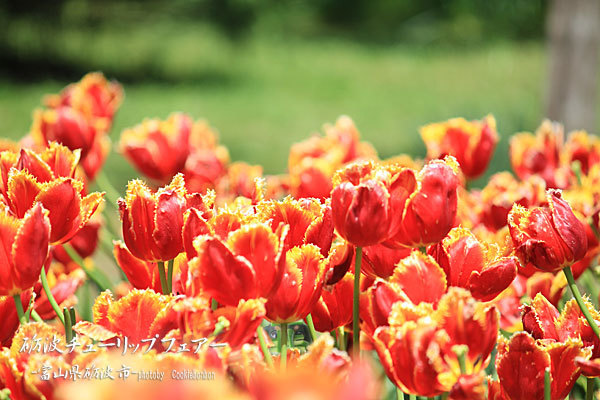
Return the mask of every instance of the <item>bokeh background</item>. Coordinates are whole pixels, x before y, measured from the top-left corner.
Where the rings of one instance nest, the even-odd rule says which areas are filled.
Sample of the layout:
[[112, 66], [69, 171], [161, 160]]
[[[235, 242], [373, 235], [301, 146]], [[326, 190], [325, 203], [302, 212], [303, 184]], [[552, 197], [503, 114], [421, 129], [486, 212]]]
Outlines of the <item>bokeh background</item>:
[[[496, 116], [501, 139], [489, 172], [508, 168], [508, 136], [519, 131], [534, 131], [545, 116], [565, 121], [569, 128], [583, 127], [594, 132], [598, 121], [596, 104], [600, 7], [597, 0], [176, 0], [30, 0], [3, 0], [0, 4], [0, 129], [3, 137], [20, 138], [30, 129], [32, 109], [39, 107], [44, 94], [58, 91], [66, 84], [80, 79], [87, 71], [101, 71], [124, 85], [126, 95], [110, 136], [116, 143], [122, 129], [139, 123], [144, 117], [164, 117], [176, 110], [207, 120], [216, 128], [233, 159], [264, 165], [266, 173], [284, 173], [290, 145], [320, 130], [321, 126], [345, 113], [354, 119], [363, 138], [372, 142], [382, 158], [405, 152], [419, 157], [426, 154], [417, 129], [424, 124], [458, 116], [476, 120], [491, 112]], [[121, 190], [135, 173], [117, 153], [110, 156], [106, 173]]]

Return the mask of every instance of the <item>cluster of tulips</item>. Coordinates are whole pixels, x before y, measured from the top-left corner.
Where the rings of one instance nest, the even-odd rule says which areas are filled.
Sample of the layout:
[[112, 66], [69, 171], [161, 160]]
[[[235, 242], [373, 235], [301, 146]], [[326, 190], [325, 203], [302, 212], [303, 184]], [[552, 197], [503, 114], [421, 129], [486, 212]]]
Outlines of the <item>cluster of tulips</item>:
[[[573, 392], [593, 398], [600, 369], [600, 315], [589, 298], [580, 294], [576, 279], [597, 298], [599, 285], [594, 266], [600, 250], [600, 140], [584, 132], [572, 132], [565, 139], [562, 126], [545, 120], [535, 133], [520, 133], [510, 138], [510, 159], [513, 171], [494, 174], [482, 189], [470, 189], [470, 182], [485, 173], [499, 138], [492, 115], [475, 122], [458, 118], [425, 126], [419, 131], [428, 151], [424, 161], [404, 155], [382, 160], [371, 145], [362, 141], [351, 118], [342, 117], [305, 141], [291, 146], [287, 174], [266, 176], [260, 166], [232, 161], [211, 126], [179, 112], [164, 120], [150, 119], [122, 132], [116, 149], [147, 179], [130, 181], [122, 198], [102, 170], [111, 146], [109, 130], [124, 96], [121, 86], [94, 72], [44, 100], [44, 109], [35, 112], [31, 132], [18, 142], [0, 141], [0, 399], [146, 398], [309, 399], [382, 399], [394, 387], [394, 398], [561, 400]], [[174, 371], [212, 371], [211, 380], [172, 379]], [[165, 379], [141, 382], [129, 374], [147, 370], [167, 372]]]

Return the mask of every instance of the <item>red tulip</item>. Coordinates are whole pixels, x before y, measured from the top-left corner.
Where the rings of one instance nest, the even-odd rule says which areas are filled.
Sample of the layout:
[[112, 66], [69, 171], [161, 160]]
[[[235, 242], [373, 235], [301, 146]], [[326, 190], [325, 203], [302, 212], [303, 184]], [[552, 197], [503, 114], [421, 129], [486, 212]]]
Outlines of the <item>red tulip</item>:
[[420, 129], [420, 134], [427, 148], [427, 158], [432, 159], [442, 158], [448, 155], [454, 156], [457, 160], [463, 173], [470, 179], [478, 178], [486, 169], [492, 157], [498, 138], [496, 127], [496, 122], [493, 116], [488, 116], [480, 121], [467, 121], [462, 118], [454, 118], [445, 122], [426, 125]]
[[516, 254], [521, 260], [524, 266], [531, 262], [536, 268], [546, 271], [556, 271], [572, 264], [585, 256], [587, 249], [587, 238], [583, 224], [577, 219], [568, 203], [562, 199], [560, 191], [554, 190], [547, 190], [547, 198], [548, 206], [526, 209], [518, 205], [514, 205], [509, 215], [509, 227]]
[[22, 219], [18, 219], [5, 212], [0, 211], [0, 224], [2, 248], [0, 259], [0, 296], [13, 296], [33, 287], [39, 278], [41, 270], [48, 255], [48, 245], [50, 238], [50, 224], [48, 213], [40, 203], [36, 204], [26, 212]]

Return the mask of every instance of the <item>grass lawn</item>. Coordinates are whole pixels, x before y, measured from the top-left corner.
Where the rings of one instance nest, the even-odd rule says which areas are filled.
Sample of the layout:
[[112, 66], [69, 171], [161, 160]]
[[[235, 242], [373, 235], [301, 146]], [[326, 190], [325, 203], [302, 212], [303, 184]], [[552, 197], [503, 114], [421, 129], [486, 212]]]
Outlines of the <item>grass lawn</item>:
[[[145, 117], [166, 117], [171, 111], [184, 111], [198, 118], [205, 118], [219, 131], [222, 142], [229, 148], [232, 159], [262, 164], [269, 173], [285, 172], [289, 145], [319, 131], [323, 123], [332, 122], [341, 114], [351, 115], [365, 140], [372, 141], [382, 158], [402, 153], [424, 156], [424, 147], [418, 134], [418, 126], [456, 116], [479, 118], [488, 113], [495, 114], [502, 137], [491, 170], [508, 169], [507, 137], [517, 131], [535, 129], [543, 116], [543, 90], [545, 75], [545, 54], [542, 45], [501, 43], [470, 50], [424, 49], [370, 46], [337, 41], [287, 41], [263, 38], [250, 40], [243, 45], [225, 47], [220, 53], [216, 44], [212, 49], [215, 56], [205, 62], [189, 43], [178, 51], [172, 49], [163, 56], [173, 58], [167, 66], [172, 73], [204, 68], [206, 79], [197, 79], [187, 83], [166, 83], [124, 84], [126, 97], [118, 114], [111, 136], [117, 142], [121, 129], [138, 123]], [[68, 82], [51, 81], [32, 84], [19, 84], [0, 78], [0, 130], [3, 137], [18, 138], [29, 130], [32, 110], [39, 105], [44, 94], [57, 91]], [[123, 192], [126, 182], [136, 174], [118, 154], [112, 154], [107, 165], [107, 174]], [[98, 55], [93, 63], [95, 69], [103, 69], [102, 60]], [[125, 53], [110, 56], [125, 57]]]

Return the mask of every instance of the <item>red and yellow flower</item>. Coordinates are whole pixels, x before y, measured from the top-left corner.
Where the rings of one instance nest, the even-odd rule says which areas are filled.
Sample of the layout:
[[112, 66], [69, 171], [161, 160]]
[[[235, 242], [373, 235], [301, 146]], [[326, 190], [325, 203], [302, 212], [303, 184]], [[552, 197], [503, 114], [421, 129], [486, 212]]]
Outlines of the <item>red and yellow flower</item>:
[[40, 203], [36, 204], [26, 212], [22, 219], [16, 218], [5, 211], [0, 211], [0, 240], [3, 250], [0, 256], [0, 296], [12, 296], [32, 288], [39, 278], [41, 270], [47, 258], [50, 235], [50, 224], [48, 213]]
[[480, 121], [468, 121], [462, 118], [454, 118], [445, 122], [429, 124], [420, 129], [420, 134], [427, 148], [427, 159], [437, 159], [450, 155], [456, 158], [464, 175], [468, 178], [473, 179], [479, 177], [486, 169], [491, 159], [498, 140], [498, 135], [496, 129], [496, 122], [493, 116], [489, 115]]
[[338, 171], [334, 177], [334, 188], [331, 194], [331, 201], [334, 224], [337, 231], [344, 239], [356, 246], [371, 246], [382, 242], [397, 232], [406, 202], [413, 192], [417, 184], [414, 172], [410, 169], [378, 166], [371, 162], [364, 162], [351, 164], [342, 170]]
[[583, 225], [574, 214], [568, 203], [562, 199], [560, 191], [554, 190], [548, 190], [546, 196], [548, 205], [544, 207], [538, 207], [526, 209], [518, 205], [514, 205], [508, 217], [510, 233], [514, 244], [515, 252], [525, 267], [530, 263], [537, 268], [549, 272], [556, 271], [572, 264], [585, 256], [587, 249], [587, 241], [586, 232]]

